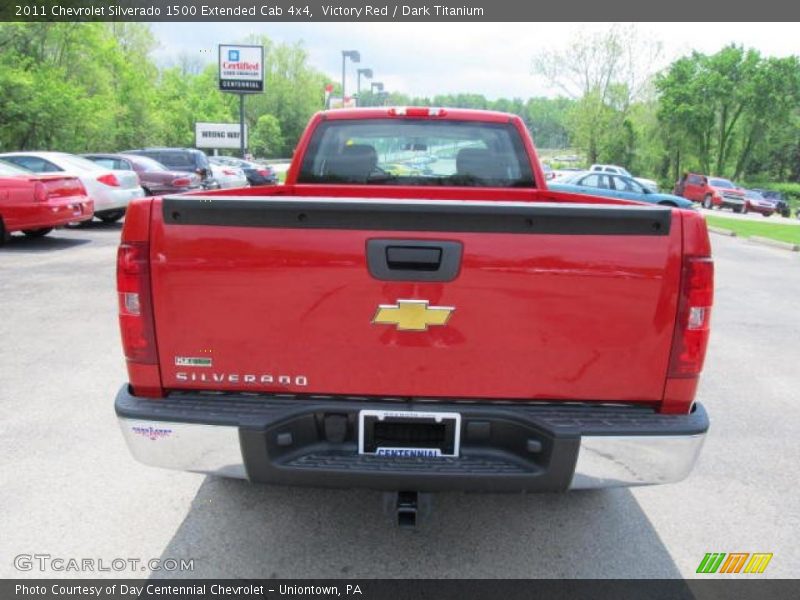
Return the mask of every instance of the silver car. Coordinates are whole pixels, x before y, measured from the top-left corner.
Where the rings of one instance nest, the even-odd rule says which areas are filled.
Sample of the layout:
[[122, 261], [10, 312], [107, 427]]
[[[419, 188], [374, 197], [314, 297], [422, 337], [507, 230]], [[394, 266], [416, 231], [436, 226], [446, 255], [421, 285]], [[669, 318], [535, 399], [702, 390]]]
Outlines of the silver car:
[[94, 215], [104, 222], [115, 222], [121, 218], [131, 200], [146, 196], [140, 184], [138, 176], [134, 171], [111, 170], [79, 156], [58, 152], [17, 152], [0, 154], [0, 158], [26, 169], [39, 173], [62, 172], [78, 177], [84, 186], [88, 195], [94, 202]]
[[247, 178], [244, 172], [241, 168], [227, 164], [225, 160], [220, 160], [216, 157], [209, 157], [209, 161], [213, 177], [219, 182], [221, 188], [236, 188], [249, 186]]

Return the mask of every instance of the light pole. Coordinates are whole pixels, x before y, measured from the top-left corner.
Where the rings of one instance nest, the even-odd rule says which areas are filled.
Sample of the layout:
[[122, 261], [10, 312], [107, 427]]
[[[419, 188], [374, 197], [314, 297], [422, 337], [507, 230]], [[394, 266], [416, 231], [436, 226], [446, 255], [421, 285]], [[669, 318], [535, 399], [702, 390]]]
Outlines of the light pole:
[[373, 70], [369, 68], [357, 69], [357, 95], [359, 99], [360, 104], [360, 80], [362, 75], [368, 79], [372, 79], [373, 75]]
[[342, 102], [344, 108], [344, 104], [346, 95], [345, 88], [346, 80], [346, 76], [345, 67], [347, 58], [350, 58], [353, 63], [360, 63], [360, 55], [359, 51], [355, 50], [351, 50], [349, 51], [342, 51]]
[[[384, 84], [381, 82], [370, 82], [370, 91], [373, 96], [372, 99], [372, 106], [380, 106], [380, 94], [383, 94]], [[375, 90], [378, 89], [378, 95], [375, 95]]]

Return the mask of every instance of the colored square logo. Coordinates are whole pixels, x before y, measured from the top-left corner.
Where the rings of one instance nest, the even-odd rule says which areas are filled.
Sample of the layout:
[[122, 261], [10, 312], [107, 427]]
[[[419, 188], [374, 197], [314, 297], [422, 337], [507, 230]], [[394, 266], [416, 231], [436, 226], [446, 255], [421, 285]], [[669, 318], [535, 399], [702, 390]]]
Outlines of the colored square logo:
[[238, 62], [240, 59], [240, 54], [238, 50], [229, 50], [228, 53], [228, 59], [229, 61]]

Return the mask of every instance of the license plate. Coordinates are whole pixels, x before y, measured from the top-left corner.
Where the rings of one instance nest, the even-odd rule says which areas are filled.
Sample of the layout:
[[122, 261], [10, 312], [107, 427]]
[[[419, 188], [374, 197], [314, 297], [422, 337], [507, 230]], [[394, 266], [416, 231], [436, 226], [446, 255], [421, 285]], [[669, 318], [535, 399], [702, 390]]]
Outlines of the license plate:
[[359, 414], [359, 454], [392, 457], [418, 457], [427, 458], [458, 457], [460, 448], [460, 428], [461, 418], [459, 413], [449, 412], [400, 411], [378, 410], [361, 410]]

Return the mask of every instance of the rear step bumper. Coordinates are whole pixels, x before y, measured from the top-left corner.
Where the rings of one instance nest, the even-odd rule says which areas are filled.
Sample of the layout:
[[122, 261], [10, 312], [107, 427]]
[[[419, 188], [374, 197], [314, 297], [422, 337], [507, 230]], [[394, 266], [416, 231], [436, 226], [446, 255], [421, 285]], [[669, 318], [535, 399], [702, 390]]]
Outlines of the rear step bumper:
[[[710, 421], [699, 403], [689, 415], [662, 415], [647, 407], [584, 403], [440, 402], [351, 397], [186, 393], [174, 393], [163, 399], [136, 398], [125, 385], [116, 396], [115, 408], [126, 442], [135, 458], [146, 465], [240, 478], [258, 482], [326, 487], [429, 491], [459, 490], [508, 491], [546, 491], [671, 483], [687, 477], [699, 455]], [[384, 457], [358, 454], [358, 413], [362, 409], [456, 412], [461, 415], [461, 452], [457, 458]]]

